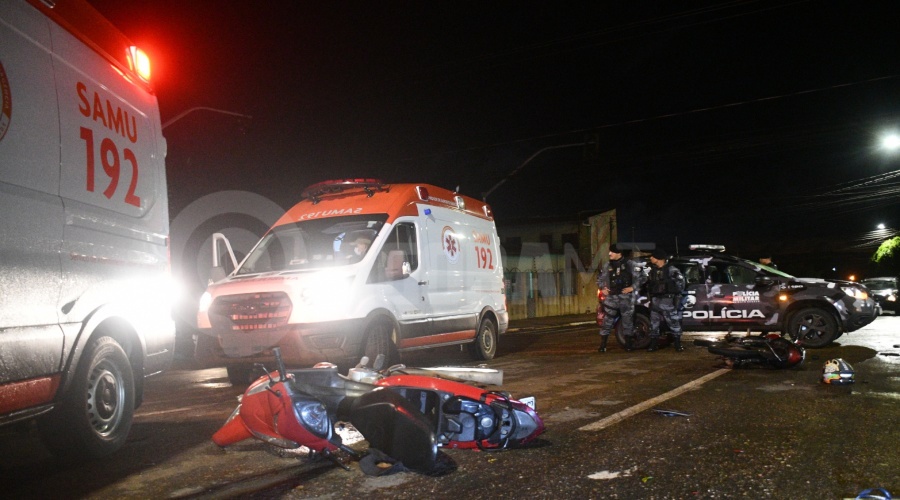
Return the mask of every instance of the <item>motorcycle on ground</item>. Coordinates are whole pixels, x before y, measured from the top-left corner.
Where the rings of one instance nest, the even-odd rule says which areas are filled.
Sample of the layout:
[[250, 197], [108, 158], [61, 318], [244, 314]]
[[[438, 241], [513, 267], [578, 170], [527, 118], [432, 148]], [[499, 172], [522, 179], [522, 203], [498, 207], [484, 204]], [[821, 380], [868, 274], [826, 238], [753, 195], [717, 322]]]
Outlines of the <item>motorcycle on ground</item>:
[[281, 448], [294, 449], [304, 445], [314, 454], [324, 456], [341, 465], [334, 452], [341, 449], [355, 459], [362, 458], [359, 453], [344, 445], [334, 429], [335, 422], [348, 422], [364, 436], [370, 447], [414, 470], [428, 473], [438, 468], [438, 447], [443, 446], [458, 448], [501, 449], [526, 444], [544, 431], [544, 424], [536, 412], [524, 402], [512, 399], [505, 393], [483, 390], [471, 385], [432, 376], [403, 373], [419, 371], [398, 365], [383, 371], [368, 367], [366, 358], [346, 376], [338, 374], [336, 365], [322, 363], [313, 368], [286, 370], [276, 348], [277, 371], [263, 376], [248, 387], [238, 406], [220, 430], [213, 435], [213, 442], [223, 447], [252, 437]]
[[799, 344], [773, 333], [766, 335], [751, 335], [740, 337], [732, 336], [728, 333], [722, 340], [694, 339], [694, 345], [706, 347], [709, 352], [721, 356], [728, 368], [739, 368], [755, 365], [779, 369], [798, 367], [804, 362], [806, 353], [804, 348]]

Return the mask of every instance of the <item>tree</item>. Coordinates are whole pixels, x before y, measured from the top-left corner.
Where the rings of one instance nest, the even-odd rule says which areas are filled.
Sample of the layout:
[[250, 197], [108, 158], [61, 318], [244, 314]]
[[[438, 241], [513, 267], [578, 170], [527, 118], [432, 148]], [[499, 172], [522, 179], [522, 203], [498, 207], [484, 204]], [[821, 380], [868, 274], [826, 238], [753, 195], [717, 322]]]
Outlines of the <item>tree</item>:
[[895, 270], [899, 267], [900, 261], [900, 236], [895, 236], [895, 237], [885, 240], [876, 251], [871, 260], [876, 263]]

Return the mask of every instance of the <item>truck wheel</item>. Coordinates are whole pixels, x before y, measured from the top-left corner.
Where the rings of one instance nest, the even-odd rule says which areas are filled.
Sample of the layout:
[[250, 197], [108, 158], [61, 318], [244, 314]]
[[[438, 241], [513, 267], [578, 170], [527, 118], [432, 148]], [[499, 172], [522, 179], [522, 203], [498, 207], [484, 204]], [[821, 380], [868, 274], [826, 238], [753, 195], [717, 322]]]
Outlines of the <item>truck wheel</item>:
[[[635, 312], [633, 318], [633, 335], [631, 347], [635, 350], [642, 350], [649, 346], [650, 340], [649, 336], [650, 328], [650, 322], [649, 317], [642, 313]], [[621, 319], [615, 326], [615, 332], [616, 338], [620, 346], [626, 346], [626, 340], [622, 330]]]
[[386, 319], [376, 320], [367, 328], [364, 347], [362, 355], [369, 358], [369, 367], [373, 367], [379, 354], [384, 354], [384, 362], [381, 368], [386, 368], [396, 363], [399, 359], [399, 355], [392, 339], [393, 326]]
[[497, 328], [492, 320], [488, 319], [483, 319], [480, 325], [474, 342], [469, 345], [469, 350], [475, 360], [488, 360], [493, 359], [496, 354], [498, 342]]
[[66, 458], [100, 458], [111, 454], [121, 448], [129, 434], [134, 413], [135, 387], [132, 368], [125, 352], [113, 338], [104, 336], [92, 341], [88, 346], [74, 375], [72, 383], [57, 409], [39, 421], [39, 428], [43, 442], [55, 455]]
[[247, 365], [230, 365], [226, 367], [228, 379], [232, 386], [239, 387], [244, 387], [249, 385], [252, 381], [251, 379], [252, 367]]
[[803, 347], [817, 348], [826, 346], [836, 339], [838, 330], [837, 323], [833, 316], [823, 309], [814, 307], [800, 310], [791, 316], [788, 328], [788, 333], [792, 339], [800, 342]]

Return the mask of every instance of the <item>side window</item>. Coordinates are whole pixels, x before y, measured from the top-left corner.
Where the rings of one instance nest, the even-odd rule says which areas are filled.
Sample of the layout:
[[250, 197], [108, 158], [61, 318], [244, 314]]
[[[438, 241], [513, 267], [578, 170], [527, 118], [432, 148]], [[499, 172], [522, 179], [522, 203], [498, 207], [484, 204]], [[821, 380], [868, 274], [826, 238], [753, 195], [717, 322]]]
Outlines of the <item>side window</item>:
[[[392, 230], [380, 251], [368, 281], [373, 282], [389, 281], [399, 279], [404, 276], [404, 271], [411, 273], [417, 269], [419, 264], [416, 228], [413, 223], [398, 223]], [[404, 269], [404, 264], [408, 264], [408, 269]]]
[[714, 262], [710, 262], [706, 268], [707, 278], [707, 282], [711, 284], [726, 284], [730, 283], [726, 265], [724, 263]]
[[727, 269], [732, 283], [736, 285], [749, 285], [755, 283], [756, 276], [756, 272], [750, 269], [737, 265], [729, 265]]
[[685, 279], [685, 286], [702, 283], [699, 265], [693, 262], [685, 262], [683, 263], [676, 263], [675, 265], [682, 273]]

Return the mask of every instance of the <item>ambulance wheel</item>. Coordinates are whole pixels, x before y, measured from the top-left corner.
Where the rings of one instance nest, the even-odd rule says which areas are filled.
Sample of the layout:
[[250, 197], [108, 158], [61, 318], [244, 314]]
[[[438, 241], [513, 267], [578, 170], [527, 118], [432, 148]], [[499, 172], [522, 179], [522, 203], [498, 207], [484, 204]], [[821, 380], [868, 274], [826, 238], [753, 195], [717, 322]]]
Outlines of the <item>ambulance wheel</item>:
[[57, 456], [70, 459], [81, 458], [100, 458], [111, 454], [123, 446], [129, 434], [134, 413], [135, 391], [134, 377], [129, 359], [120, 345], [111, 337], [103, 336], [91, 342], [87, 347], [72, 380], [72, 385], [55, 410], [38, 422], [42, 441]]
[[792, 339], [799, 342], [802, 347], [818, 348], [826, 346], [836, 339], [838, 328], [836, 320], [829, 312], [817, 307], [813, 307], [800, 310], [791, 316], [789, 323], [788, 332]]
[[[631, 346], [632, 350], [642, 350], [648, 348], [650, 341], [649, 335], [650, 329], [650, 322], [649, 317], [642, 313], [635, 312], [633, 316], [633, 336]], [[622, 346], [626, 346], [626, 341], [622, 329], [621, 321], [618, 321], [614, 329], [617, 341]]]
[[366, 332], [366, 338], [362, 355], [369, 358], [369, 366], [373, 367], [379, 354], [384, 354], [384, 362], [381, 368], [386, 368], [391, 366], [399, 361], [399, 355], [392, 339], [393, 325], [388, 321], [384, 319], [376, 319], [368, 328]]
[[498, 342], [497, 328], [492, 320], [488, 319], [483, 319], [480, 325], [474, 342], [469, 345], [469, 350], [475, 360], [488, 360], [493, 359], [496, 354]]
[[228, 379], [232, 386], [239, 387], [243, 387], [247, 386], [252, 382], [251, 378], [252, 374], [252, 367], [247, 365], [230, 365], [226, 367]]

